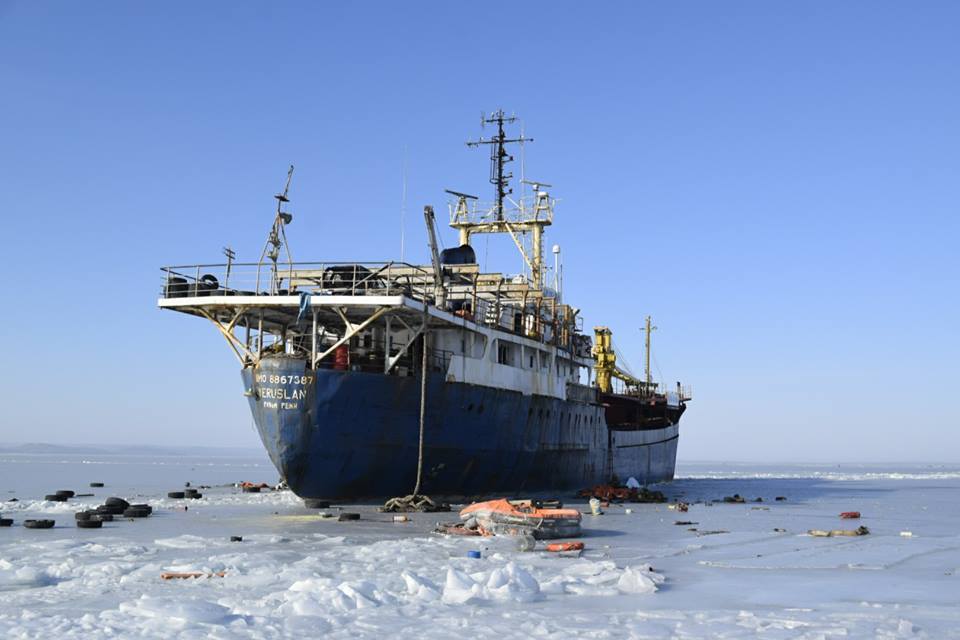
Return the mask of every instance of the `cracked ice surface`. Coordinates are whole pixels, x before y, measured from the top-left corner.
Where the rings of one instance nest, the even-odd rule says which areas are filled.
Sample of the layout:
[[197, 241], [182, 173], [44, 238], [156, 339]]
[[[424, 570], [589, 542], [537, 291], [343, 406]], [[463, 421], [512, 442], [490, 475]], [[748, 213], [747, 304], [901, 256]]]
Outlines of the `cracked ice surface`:
[[[960, 469], [948, 467], [846, 468], [777, 468], [734, 465], [688, 465], [666, 492], [692, 503], [683, 515], [662, 505], [611, 506], [602, 517], [584, 517], [586, 553], [580, 558], [557, 558], [543, 552], [521, 552], [511, 539], [444, 538], [429, 534], [435, 522], [455, 515], [414, 514], [410, 523], [398, 524], [369, 506], [349, 507], [363, 514], [359, 522], [321, 520], [288, 491], [246, 495], [227, 485], [204, 490], [202, 501], [168, 500], [165, 495], [185, 482], [223, 485], [229, 480], [274, 480], [270, 467], [222, 460], [218, 467], [171, 463], [142, 471], [142, 465], [116, 465], [105, 489], [82, 489], [89, 480], [105, 478], [106, 468], [64, 457], [23, 456], [3, 462], [16, 474], [15, 502], [0, 503], [4, 517], [15, 517], [16, 526], [0, 530], [0, 630], [5, 638], [186, 638], [379, 637], [710, 638], [959, 637], [960, 508], [955, 498], [960, 487]], [[110, 494], [152, 503], [156, 512], [149, 519], [108, 523], [100, 530], [75, 529], [72, 512], [99, 503]], [[872, 535], [856, 538], [813, 538], [805, 530], [849, 527], [838, 512], [859, 509]], [[43, 502], [42, 496], [63, 487], [98, 494], [61, 503]], [[22, 528], [22, 518], [55, 517], [58, 526], [46, 532]], [[199, 572], [212, 578], [162, 581], [161, 572]], [[705, 504], [733, 492], [764, 503]], [[469, 550], [481, 550], [480, 560], [465, 557]], [[677, 519], [698, 523], [677, 527]]]

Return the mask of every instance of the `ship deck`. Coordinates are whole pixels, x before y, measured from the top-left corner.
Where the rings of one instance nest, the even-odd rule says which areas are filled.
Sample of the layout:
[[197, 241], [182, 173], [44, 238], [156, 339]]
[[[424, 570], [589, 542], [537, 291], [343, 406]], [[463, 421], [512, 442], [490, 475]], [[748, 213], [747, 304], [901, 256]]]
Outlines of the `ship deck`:
[[[524, 280], [512, 279], [498, 273], [480, 273], [477, 265], [444, 265], [442, 279], [438, 279], [430, 267], [391, 262], [387, 263], [295, 263], [272, 269], [270, 265], [237, 263], [166, 267], [158, 307], [210, 320], [224, 336], [244, 365], [259, 361], [265, 347], [300, 339], [303, 350], [311, 353], [312, 362], [319, 362], [352, 338], [380, 326], [408, 329], [409, 344], [426, 329], [462, 328], [481, 333], [497, 331], [511, 335], [516, 342], [532, 347], [554, 346], [579, 366], [590, 366], [589, 349], [577, 342], [577, 312]], [[385, 348], [385, 370], [389, 372], [389, 348]]]

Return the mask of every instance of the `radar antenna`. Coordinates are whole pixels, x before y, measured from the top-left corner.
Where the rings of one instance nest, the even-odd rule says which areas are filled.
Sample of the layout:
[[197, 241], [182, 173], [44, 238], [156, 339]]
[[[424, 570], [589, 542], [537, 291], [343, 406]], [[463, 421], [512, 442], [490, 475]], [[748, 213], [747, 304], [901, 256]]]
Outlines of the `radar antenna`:
[[506, 196], [512, 193], [509, 182], [513, 175], [505, 171], [505, 165], [515, 159], [506, 152], [505, 145], [509, 143], [516, 143], [533, 142], [532, 138], [523, 137], [507, 139], [504, 129], [504, 124], [510, 124], [517, 120], [516, 116], [506, 116], [501, 108], [489, 116], [481, 116], [481, 125], [492, 124], [497, 124], [497, 134], [489, 139], [480, 138], [476, 141], [467, 141], [467, 147], [478, 147], [482, 145], [491, 145], [491, 156], [490, 183], [496, 187], [496, 199], [494, 207], [495, 221], [503, 221], [503, 202]]

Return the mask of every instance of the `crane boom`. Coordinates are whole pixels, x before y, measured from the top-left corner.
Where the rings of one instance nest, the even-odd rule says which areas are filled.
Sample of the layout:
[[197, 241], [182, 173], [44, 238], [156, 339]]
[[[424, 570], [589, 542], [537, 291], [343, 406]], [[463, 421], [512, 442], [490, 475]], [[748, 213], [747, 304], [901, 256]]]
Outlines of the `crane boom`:
[[612, 331], [607, 327], [599, 326], [594, 328], [595, 334], [595, 343], [592, 351], [596, 361], [594, 367], [596, 374], [597, 385], [602, 393], [612, 393], [612, 379], [616, 378], [623, 381], [628, 387], [632, 387], [639, 391], [645, 390], [650, 392], [657, 384], [636, 378], [616, 365], [616, 354], [612, 345]]

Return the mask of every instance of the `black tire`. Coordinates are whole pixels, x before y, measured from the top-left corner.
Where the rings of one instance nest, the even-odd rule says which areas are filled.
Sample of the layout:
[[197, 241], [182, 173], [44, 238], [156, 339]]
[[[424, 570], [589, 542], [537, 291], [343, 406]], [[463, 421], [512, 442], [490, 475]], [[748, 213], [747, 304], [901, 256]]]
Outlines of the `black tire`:
[[243, 537], [241, 536], [230, 536], [230, 541], [233, 542], [241, 542], [243, 541]]
[[130, 507], [133, 508], [141, 509], [146, 510], [148, 514], [152, 514], [153, 508], [148, 504], [131, 504]]
[[28, 519], [23, 521], [23, 527], [31, 529], [48, 529], [53, 528], [55, 521], [48, 519]]
[[67, 497], [56, 494], [47, 494], [44, 499], [47, 501], [59, 502], [63, 502], [67, 501]]
[[304, 503], [305, 507], [309, 509], [326, 509], [330, 507], [330, 502], [323, 500], [311, 498], [305, 498]]
[[89, 520], [78, 520], [76, 524], [78, 528], [93, 529], [97, 529], [102, 528], [103, 521], [98, 519], [91, 519]]
[[147, 518], [150, 514], [147, 510], [133, 507], [130, 507], [123, 511], [123, 516], [129, 518]]
[[94, 520], [98, 520], [102, 522], [109, 522], [114, 520], [114, 514], [105, 513], [103, 514], [95, 514], [89, 519]]
[[183, 499], [185, 496], [185, 492], [177, 491], [173, 491], [175, 492], [168, 492], [168, 498], [177, 499]]
[[339, 515], [338, 520], [339, 522], [348, 521], [355, 521], [360, 519], [360, 513], [354, 513], [344, 512]]
[[75, 512], [75, 518], [78, 522], [81, 521], [86, 521], [91, 519], [95, 515], [94, 511], [87, 510], [85, 511]]
[[104, 483], [102, 482], [92, 482], [88, 485], [92, 488], [100, 488], [104, 487]]
[[74, 491], [70, 490], [57, 490], [59, 491], [55, 491], [56, 495], [62, 496], [68, 498], [72, 498], [76, 495]]
[[199, 499], [203, 497], [203, 494], [202, 494], [198, 492], [194, 492], [196, 493], [186, 495], [187, 500], [188, 499]]
[[8, 527], [12, 526], [13, 522], [13, 518], [0, 518], [0, 527]]
[[128, 508], [121, 505], [101, 505], [95, 509], [95, 512], [99, 514], [122, 515], [125, 509]]
[[189, 487], [184, 489], [184, 493], [187, 495], [194, 494], [198, 493], [198, 489], [194, 488], [189, 488]]
[[260, 493], [261, 489], [261, 487], [257, 486], [245, 486], [241, 488], [244, 493]]
[[110, 497], [106, 499], [104, 504], [108, 506], [113, 506], [115, 505], [120, 506], [125, 509], [130, 506], [129, 502], [121, 498], [115, 497]]

